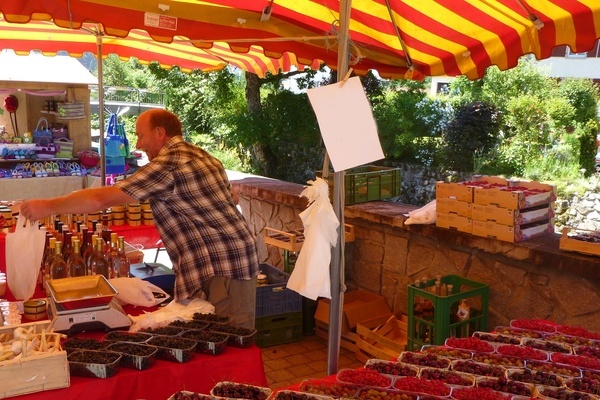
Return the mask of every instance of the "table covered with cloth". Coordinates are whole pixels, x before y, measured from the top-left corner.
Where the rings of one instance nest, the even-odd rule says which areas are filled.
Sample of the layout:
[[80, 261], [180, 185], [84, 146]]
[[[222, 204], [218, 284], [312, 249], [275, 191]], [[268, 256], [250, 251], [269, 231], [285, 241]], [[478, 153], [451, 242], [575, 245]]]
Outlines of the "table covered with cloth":
[[[167, 399], [174, 393], [180, 390], [185, 390], [208, 394], [213, 386], [220, 381], [232, 381], [260, 386], [267, 386], [261, 351], [257, 346], [253, 345], [247, 348], [239, 348], [227, 346], [225, 351], [218, 355], [207, 355], [196, 352], [189, 362], [183, 363], [172, 362], [156, 359], [151, 368], [141, 371], [121, 367], [114, 376], [105, 379], [70, 376], [70, 387], [39, 392], [13, 397], [20, 400], [53, 400], [59, 398], [63, 400], [125, 399], [130, 400], [136, 399], [158, 400]], [[149, 248], [158, 247], [160, 238], [154, 226], [130, 227], [126, 225], [112, 227], [114, 231], [123, 236], [128, 243]], [[0, 271], [6, 271], [5, 246], [5, 235], [0, 233]], [[136, 315], [156, 309], [126, 305], [122, 308], [127, 314]], [[79, 336], [101, 338], [106, 332], [95, 331], [78, 333]], [[10, 301], [15, 301], [8, 288], [4, 297]], [[43, 293], [38, 289], [34, 297], [44, 297]]]

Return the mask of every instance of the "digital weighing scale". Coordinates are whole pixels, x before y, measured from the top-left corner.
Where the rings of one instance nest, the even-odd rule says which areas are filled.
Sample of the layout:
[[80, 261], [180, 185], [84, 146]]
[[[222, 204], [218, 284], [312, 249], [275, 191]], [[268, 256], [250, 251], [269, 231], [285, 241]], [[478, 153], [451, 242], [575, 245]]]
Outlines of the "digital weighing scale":
[[69, 310], [65, 308], [51, 299], [49, 299], [48, 312], [49, 319], [51, 320], [51, 327], [57, 332], [65, 333], [69, 335], [84, 331], [97, 330], [102, 330], [107, 331], [122, 328], [128, 328], [132, 323], [119, 304], [113, 299], [109, 304], [91, 307]]
[[93, 330], [109, 330], [128, 327], [133, 323], [117, 302], [114, 296], [118, 293], [105, 277], [101, 275], [86, 276], [47, 280], [46, 285], [50, 294], [48, 308], [48, 315], [51, 320], [51, 326], [55, 331], [70, 334], [78, 332]]

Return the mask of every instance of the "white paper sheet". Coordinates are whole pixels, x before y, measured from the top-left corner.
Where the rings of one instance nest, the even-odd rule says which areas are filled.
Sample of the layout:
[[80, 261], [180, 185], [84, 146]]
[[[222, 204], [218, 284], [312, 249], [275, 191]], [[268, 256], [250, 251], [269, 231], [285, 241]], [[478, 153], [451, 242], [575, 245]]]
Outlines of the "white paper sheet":
[[315, 112], [331, 164], [335, 172], [341, 171], [373, 162], [384, 158], [370, 104], [367, 98], [359, 78], [354, 76], [347, 81], [307, 90], [308, 97]]

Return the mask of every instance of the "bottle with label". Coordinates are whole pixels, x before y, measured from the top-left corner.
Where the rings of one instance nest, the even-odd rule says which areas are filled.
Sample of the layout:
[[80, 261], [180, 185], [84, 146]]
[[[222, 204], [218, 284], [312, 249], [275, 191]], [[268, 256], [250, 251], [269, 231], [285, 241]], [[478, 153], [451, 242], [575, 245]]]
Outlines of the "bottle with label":
[[88, 237], [89, 235], [87, 246], [83, 251], [83, 257], [87, 267], [87, 275], [92, 275], [93, 273], [91, 266], [91, 259], [96, 251], [96, 239], [99, 237], [91, 232], [88, 232]]
[[103, 275], [107, 279], [111, 279], [110, 272], [110, 267], [108, 261], [105, 257], [103, 251], [103, 244], [104, 242], [102, 238], [96, 237], [96, 248], [91, 258], [90, 267], [91, 265], [92, 274], [97, 275]]
[[55, 246], [55, 255], [52, 260], [50, 268], [50, 279], [60, 279], [69, 277], [69, 271], [66, 263], [62, 255], [62, 244], [60, 241], [56, 241]]
[[45, 260], [48, 255], [49, 247], [49, 240], [52, 235], [51, 233], [47, 232], [45, 227], [43, 227], [39, 229], [46, 231], [45, 244], [41, 262], [40, 264], [40, 268], [38, 276], [38, 280], [37, 280], [39, 288], [43, 289], [44, 291], [45, 285]]
[[71, 277], [85, 276], [87, 272], [87, 267], [80, 252], [80, 241], [78, 238], [74, 238], [72, 242], [73, 244], [73, 250], [71, 258], [69, 260], [68, 265]]
[[118, 260], [117, 271], [118, 277], [130, 277], [130, 261], [126, 254], [124, 237], [119, 235], [118, 240]]
[[43, 257], [44, 263], [44, 269], [43, 284], [44, 290], [47, 290], [45, 282], [50, 279], [50, 269], [54, 258], [56, 253], [56, 239], [52, 234], [49, 239], [47, 251]]
[[105, 258], [108, 260], [111, 270], [111, 274], [114, 278], [118, 276], [118, 234], [112, 231], [110, 238], [110, 246], [105, 254]]
[[69, 261], [72, 256], [73, 250], [72, 245], [72, 241], [73, 235], [71, 231], [67, 231], [63, 233], [63, 246], [62, 251], [63, 257], [66, 263], [69, 264]]

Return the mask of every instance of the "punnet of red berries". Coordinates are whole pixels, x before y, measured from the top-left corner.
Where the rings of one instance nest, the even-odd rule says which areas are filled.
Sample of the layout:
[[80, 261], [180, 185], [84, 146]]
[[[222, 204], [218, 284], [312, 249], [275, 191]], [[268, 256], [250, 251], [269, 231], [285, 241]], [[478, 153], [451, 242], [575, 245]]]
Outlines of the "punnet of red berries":
[[382, 388], [390, 387], [392, 382], [391, 378], [371, 369], [361, 368], [356, 369], [343, 369], [338, 372], [337, 379], [342, 382], [367, 386], [381, 387]]
[[489, 388], [477, 387], [466, 387], [464, 388], [455, 388], [452, 392], [452, 397], [457, 400], [508, 400], [512, 397], [510, 395], [506, 395]]
[[494, 352], [495, 348], [492, 344], [476, 337], [466, 337], [464, 338], [447, 338], [445, 344], [448, 346], [455, 348], [465, 349], [483, 353], [487, 352], [489, 353]]
[[424, 393], [437, 396], [449, 396], [452, 388], [440, 380], [429, 380], [424, 378], [410, 377], [402, 377], [395, 380], [393, 388], [405, 391], [420, 393]]
[[548, 353], [528, 346], [508, 345], [501, 345], [497, 347], [497, 352], [502, 355], [519, 357], [523, 359], [546, 361], [549, 357]]

